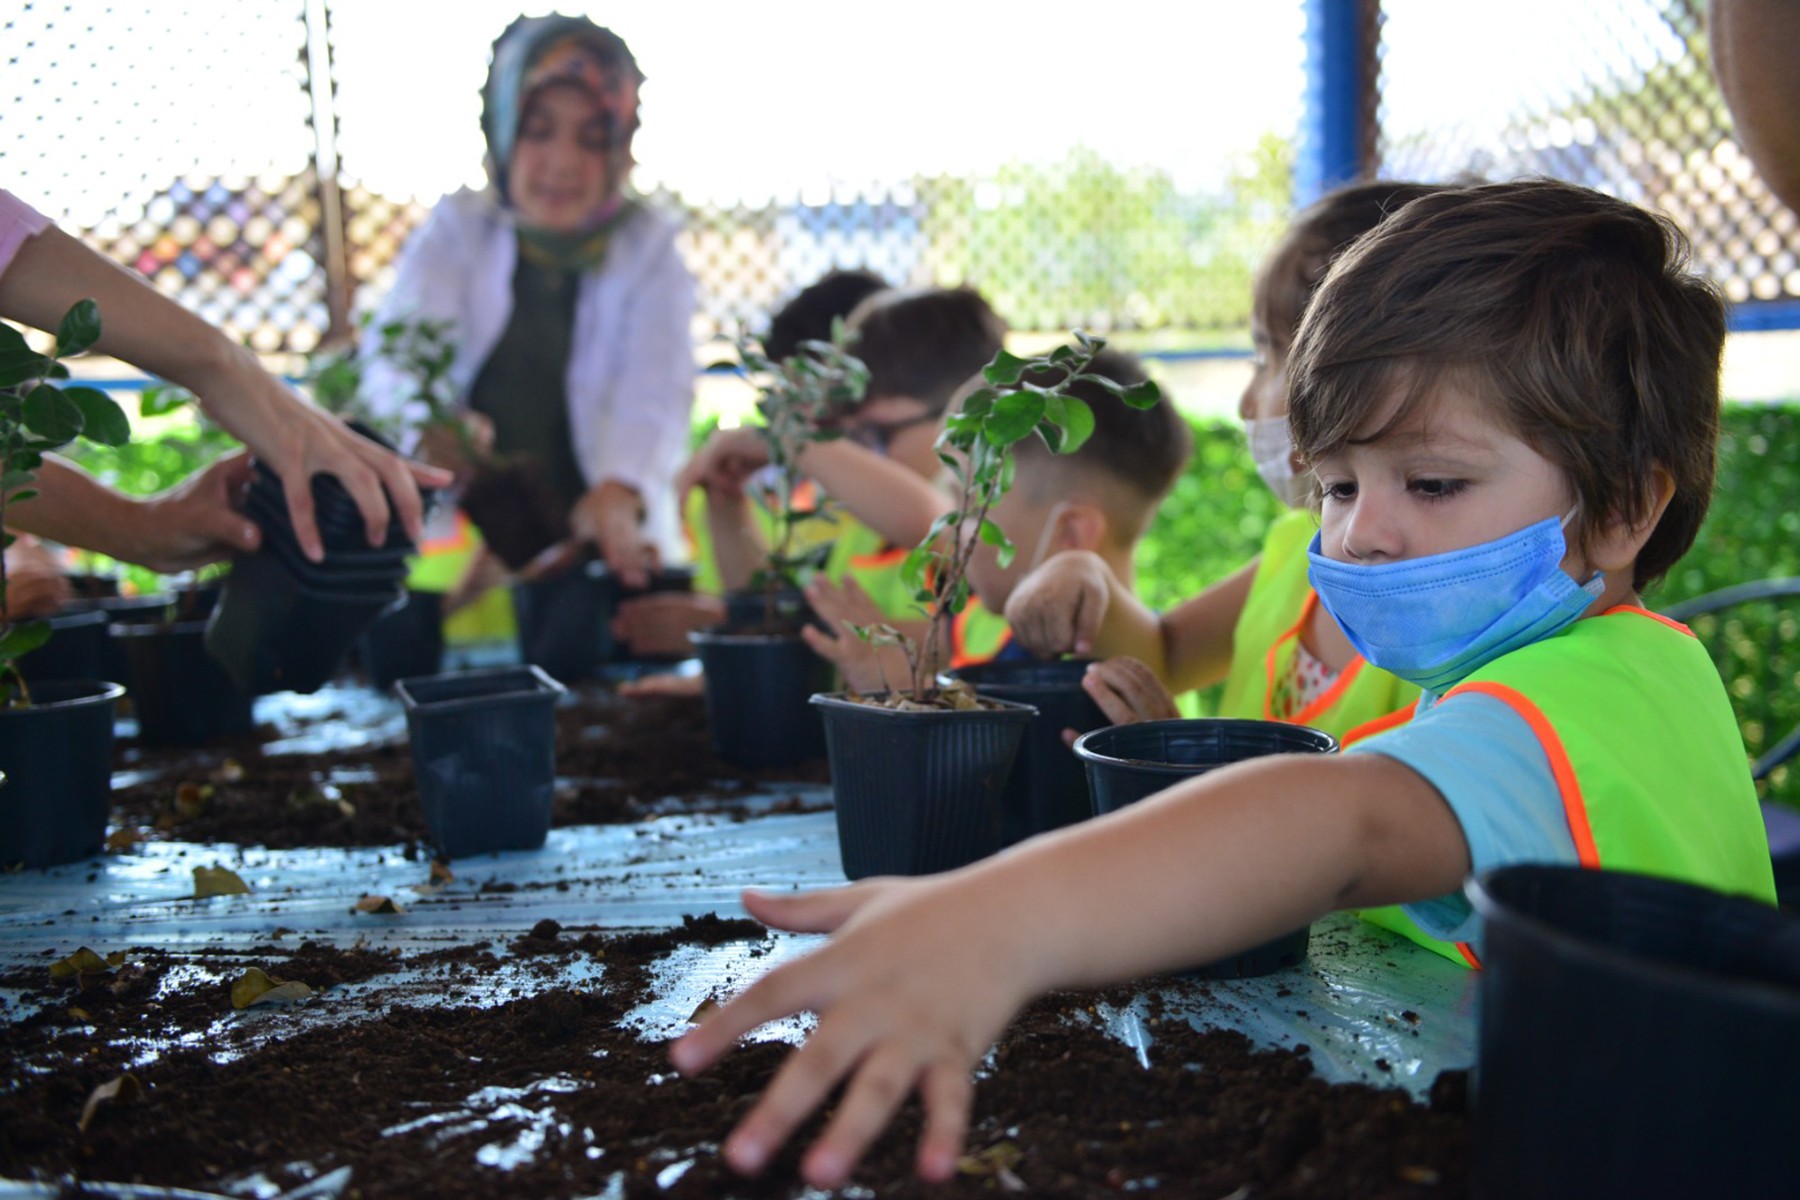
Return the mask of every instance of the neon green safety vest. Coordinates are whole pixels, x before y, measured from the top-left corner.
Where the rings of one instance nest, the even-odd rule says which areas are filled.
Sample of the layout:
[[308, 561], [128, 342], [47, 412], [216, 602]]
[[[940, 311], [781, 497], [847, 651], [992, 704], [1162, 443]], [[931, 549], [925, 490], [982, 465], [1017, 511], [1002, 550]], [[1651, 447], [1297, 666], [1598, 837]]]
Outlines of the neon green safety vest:
[[1291, 716], [1277, 717], [1271, 709], [1276, 683], [1290, 667], [1300, 636], [1319, 600], [1308, 581], [1306, 549], [1318, 525], [1310, 512], [1295, 510], [1275, 519], [1270, 528], [1242, 611], [1234, 629], [1232, 660], [1217, 714], [1223, 717], [1274, 720], [1317, 728], [1335, 737], [1416, 702], [1420, 689], [1355, 657], [1326, 692]]
[[[1769, 846], [1739, 730], [1718, 672], [1688, 628], [1636, 606], [1618, 606], [1599, 616], [1578, 620], [1561, 633], [1502, 656], [1446, 692], [1439, 704], [1464, 694], [1484, 694], [1507, 704], [1530, 725], [1549, 760], [1581, 865], [1656, 875], [1775, 903]], [[1467, 944], [1443, 942], [1424, 933], [1398, 908], [1366, 910], [1360, 915], [1459, 962], [1479, 965]], [[1343, 739], [1347, 745], [1372, 735], [1358, 729]]]
[[960, 668], [987, 662], [997, 656], [1011, 640], [1010, 628], [1003, 616], [985, 608], [978, 597], [971, 595], [962, 613], [954, 618], [952, 625], [952, 668]]
[[901, 578], [901, 566], [909, 552], [907, 548], [893, 546], [868, 526], [841, 510], [836, 524], [828, 527], [834, 531], [835, 543], [824, 569], [825, 577], [840, 584], [847, 578], [854, 579], [869, 596], [887, 621], [921, 621], [926, 615]]

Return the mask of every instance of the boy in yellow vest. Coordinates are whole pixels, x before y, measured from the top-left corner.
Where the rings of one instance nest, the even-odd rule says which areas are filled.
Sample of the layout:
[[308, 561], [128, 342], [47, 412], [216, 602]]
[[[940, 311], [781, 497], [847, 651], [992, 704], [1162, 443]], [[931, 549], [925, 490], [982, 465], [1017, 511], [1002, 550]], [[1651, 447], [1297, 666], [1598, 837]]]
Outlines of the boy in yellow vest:
[[1053, 557], [1016, 588], [1004, 612], [1020, 643], [1040, 656], [1070, 652], [1102, 658], [1085, 677], [1083, 686], [1115, 723], [1179, 716], [1171, 694], [1224, 681], [1218, 716], [1282, 721], [1310, 726], [1341, 737], [1357, 727], [1413, 704], [1418, 688], [1368, 664], [1319, 604], [1308, 578], [1307, 546], [1318, 524], [1308, 506], [1310, 477], [1297, 471], [1287, 424], [1287, 359], [1307, 302], [1333, 259], [1404, 203], [1442, 188], [1437, 185], [1382, 181], [1350, 185], [1323, 198], [1298, 216], [1260, 270], [1253, 289], [1253, 374], [1238, 406], [1260, 476], [1292, 510], [1272, 521], [1258, 557], [1203, 592], [1158, 615], [1138, 600], [1132, 587], [1092, 555], [1071, 552]]
[[[1015, 483], [989, 513], [1019, 550], [1013, 561], [1002, 569], [996, 548], [978, 544], [967, 568], [974, 595], [951, 625], [950, 667], [1032, 657], [1013, 637], [1002, 615], [1016, 585], [1051, 554], [1074, 553], [1090, 556], [1129, 588], [1135, 577], [1135, 549], [1192, 453], [1191, 431], [1166, 397], [1151, 410], [1133, 410], [1090, 382], [1078, 382], [1070, 389], [1092, 409], [1096, 427], [1074, 455], [1055, 455], [1039, 438], [1026, 439], [1015, 450]], [[877, 651], [844, 629], [842, 623], [868, 624], [882, 617], [855, 585], [816, 580], [807, 589], [813, 609], [834, 627], [831, 633], [810, 627], [802, 632], [813, 648], [836, 664], [849, 685], [868, 691], [906, 675], [904, 652], [892, 647]], [[940, 513], [951, 510], [951, 498], [939, 492], [902, 488], [865, 470], [860, 487], [843, 497], [846, 507], [857, 516], [878, 507], [897, 539], [916, 544]], [[1145, 371], [1135, 356], [1109, 348], [1097, 355], [1090, 370], [1127, 387], [1145, 380]]]
[[809, 1113], [848, 1084], [801, 1170], [815, 1187], [837, 1187], [909, 1090], [926, 1108], [917, 1170], [932, 1181], [953, 1176], [973, 1094], [970, 1072], [1019, 1007], [1041, 990], [1097, 985], [1222, 958], [1340, 908], [1401, 903], [1421, 926], [1450, 941], [1480, 937], [1460, 885], [1470, 872], [1526, 860], [1648, 872], [1773, 901], [1773, 879], [1759, 809], [1723, 684], [1691, 633], [1642, 609], [1637, 597], [1688, 550], [1709, 503], [1717, 435], [1724, 308], [1714, 288], [1685, 272], [1686, 241], [1668, 221], [1586, 188], [1541, 180], [1449, 191], [1410, 202], [1336, 262], [1307, 310], [1289, 367], [1289, 415], [1298, 451], [1323, 485], [1321, 528], [1308, 552], [1317, 593], [1365, 658], [1423, 689], [1413, 721], [1332, 756], [1274, 756], [1217, 769], [1109, 816], [1042, 836], [958, 872], [781, 897], [746, 892], [746, 907], [772, 926], [837, 934], [821, 951], [778, 967], [675, 1044], [671, 1058], [684, 1073], [704, 1070], [748, 1030], [801, 1009], [819, 1013], [817, 1028], [727, 1140], [722, 1154], [738, 1171], [757, 1172]]

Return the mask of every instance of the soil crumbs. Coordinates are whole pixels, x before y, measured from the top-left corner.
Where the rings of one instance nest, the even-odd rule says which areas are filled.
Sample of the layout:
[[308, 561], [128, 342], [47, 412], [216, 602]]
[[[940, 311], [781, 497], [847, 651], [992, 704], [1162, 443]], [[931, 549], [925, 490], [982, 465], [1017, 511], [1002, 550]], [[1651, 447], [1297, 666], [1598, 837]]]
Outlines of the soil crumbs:
[[[264, 1195], [347, 1170], [346, 1197], [788, 1197], [812, 1194], [797, 1179], [798, 1156], [822, 1128], [815, 1117], [760, 1179], [742, 1180], [722, 1165], [717, 1148], [789, 1052], [781, 1043], [748, 1044], [696, 1080], [674, 1074], [663, 1042], [643, 1040], [626, 1018], [652, 995], [655, 963], [677, 946], [764, 938], [755, 923], [705, 916], [672, 931], [618, 935], [571, 931], [544, 920], [506, 946], [479, 943], [402, 956], [306, 943], [290, 951], [270, 943], [258, 963], [272, 978], [305, 980], [317, 990], [303, 1001], [232, 1012], [227, 978], [243, 965], [139, 949], [112, 970], [51, 982], [42, 968], [0, 979], [43, 1007], [5, 1028], [0, 1048], [0, 1177], [129, 1182]], [[1092, 1019], [1096, 1004], [1126, 1000], [1125, 992], [1050, 996], [1019, 1017], [980, 1073], [965, 1160], [951, 1184], [929, 1188], [910, 1177], [920, 1112], [910, 1100], [842, 1195], [1111, 1197], [1130, 1190], [1207, 1199], [1464, 1196], [1469, 1126], [1458, 1078], [1447, 1072], [1428, 1107], [1393, 1089], [1327, 1084], [1314, 1075], [1304, 1050], [1254, 1050], [1243, 1036], [1152, 1017], [1149, 1070]], [[545, 968], [538, 992], [497, 1001], [481, 987], [504, 959]], [[423, 1005], [382, 981], [398, 972], [430, 973], [437, 1002]], [[94, 1105], [83, 1127], [91, 1095], [129, 1070], [139, 1087]], [[599, 964], [599, 981], [558, 987], [555, 968]]]
[[[286, 848], [420, 845], [429, 839], [416, 789], [409, 748], [405, 743], [315, 754], [263, 754], [260, 742], [202, 750], [138, 750], [129, 766], [151, 780], [114, 790], [113, 825], [148, 837]], [[556, 762], [559, 779], [552, 825], [634, 823], [662, 813], [671, 799], [681, 801], [681, 812], [717, 812], [740, 819], [747, 815], [743, 799], [780, 783], [829, 781], [827, 764], [821, 759], [791, 768], [748, 770], [725, 763], [713, 753], [703, 701], [692, 697], [619, 698], [601, 690], [582, 690], [574, 703], [557, 708]], [[806, 801], [797, 795], [778, 803], [776, 811], [806, 811]]]

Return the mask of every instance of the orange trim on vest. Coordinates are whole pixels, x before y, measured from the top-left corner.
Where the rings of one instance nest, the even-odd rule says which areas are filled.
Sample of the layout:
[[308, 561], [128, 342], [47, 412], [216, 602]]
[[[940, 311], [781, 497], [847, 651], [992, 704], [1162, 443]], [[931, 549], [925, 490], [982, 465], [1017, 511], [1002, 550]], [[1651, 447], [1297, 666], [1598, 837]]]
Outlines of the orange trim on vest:
[[891, 547], [869, 554], [852, 556], [848, 562], [852, 569], [872, 569], [881, 568], [902, 562], [910, 552], [906, 547]]
[[1400, 726], [1411, 721], [1416, 714], [1419, 701], [1415, 700], [1412, 704], [1366, 722], [1348, 731], [1340, 740], [1340, 749], [1347, 748], [1353, 744]]
[[1458, 942], [1453, 944], [1470, 967], [1476, 969], [1481, 969], [1482, 965], [1470, 944], [1465, 942]]
[[419, 554], [440, 554], [469, 548], [473, 545], [472, 524], [461, 510], [454, 510], [454, 531], [445, 537], [424, 540], [419, 547]]
[[1552, 724], [1528, 698], [1511, 687], [1491, 681], [1460, 684], [1445, 694], [1444, 699], [1465, 692], [1485, 694], [1506, 704], [1527, 722], [1545, 750], [1562, 799], [1566, 817], [1581, 866], [1598, 869], [1601, 864], [1578, 781], [1564, 748]]
[[1650, 618], [1681, 633], [1691, 637], [1695, 636], [1690, 628], [1682, 623], [1636, 605], [1618, 605], [1606, 611], [1603, 615], [1611, 615], [1617, 613], [1630, 613]]
[[797, 512], [810, 512], [817, 509], [819, 501], [818, 489], [814, 480], [809, 478], [800, 480], [793, 489], [790, 495], [790, 507]]
[[951, 624], [952, 644], [951, 668], [956, 669], [990, 661], [1000, 653], [1012, 640], [1010, 626], [1006, 629], [991, 655], [975, 656], [968, 651], [966, 644], [966, 624], [974, 611], [966, 606], [963, 611], [955, 615]]
[[1301, 631], [1319, 604], [1317, 591], [1309, 590], [1298, 620], [1289, 630], [1276, 639], [1265, 656], [1266, 685], [1263, 706], [1265, 719], [1299, 725], [1308, 725], [1314, 717], [1337, 702], [1359, 673], [1366, 660], [1358, 654], [1345, 666], [1331, 686], [1322, 694], [1290, 716], [1280, 717], [1273, 712], [1273, 703], [1277, 691], [1276, 656], [1281, 647], [1291, 640], [1298, 642]]

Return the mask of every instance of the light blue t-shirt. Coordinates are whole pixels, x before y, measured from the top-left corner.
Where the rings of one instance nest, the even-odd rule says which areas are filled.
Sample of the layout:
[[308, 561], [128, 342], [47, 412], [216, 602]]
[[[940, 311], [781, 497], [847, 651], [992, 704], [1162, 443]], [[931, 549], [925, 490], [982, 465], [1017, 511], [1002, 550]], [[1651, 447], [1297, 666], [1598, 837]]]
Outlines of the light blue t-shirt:
[[[1474, 873], [1514, 863], [1576, 865], [1579, 860], [1549, 759], [1529, 724], [1506, 703], [1479, 693], [1460, 694], [1449, 704], [1440, 704], [1428, 693], [1421, 697], [1418, 714], [1407, 724], [1365, 740], [1345, 752], [1380, 754], [1406, 765], [1428, 781], [1444, 797], [1463, 829]], [[1467, 898], [1460, 891], [1402, 907], [1424, 932], [1443, 940], [1479, 943], [1480, 922]]]

